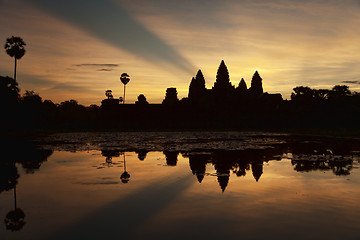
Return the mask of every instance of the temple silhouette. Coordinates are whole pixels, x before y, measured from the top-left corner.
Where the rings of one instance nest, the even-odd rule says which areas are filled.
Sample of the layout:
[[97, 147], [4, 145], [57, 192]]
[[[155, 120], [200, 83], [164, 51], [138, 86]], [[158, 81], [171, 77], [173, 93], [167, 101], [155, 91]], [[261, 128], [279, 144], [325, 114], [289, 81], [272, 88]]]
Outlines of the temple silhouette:
[[201, 70], [198, 70], [196, 76], [192, 78], [189, 88], [188, 100], [191, 105], [203, 106], [210, 103], [213, 106], [242, 106], [244, 102], [251, 101], [261, 101], [269, 103], [270, 102], [276, 106], [280, 104], [283, 100], [281, 94], [274, 94], [264, 93], [262, 83], [262, 79], [257, 70], [253, 75], [250, 88], [249, 89], [243, 77], [237, 87], [233, 86], [230, 81], [229, 73], [224, 61], [222, 60], [218, 69], [216, 77], [216, 80], [212, 89], [206, 89], [205, 84], [205, 80]]
[[[177, 89], [173, 87], [166, 89], [165, 97], [161, 104], [169, 107], [173, 107], [180, 105], [190, 107], [200, 107], [204, 108], [209, 107], [245, 107], [245, 103], [249, 104], [248, 100], [254, 103], [266, 103], [267, 106], [271, 105], [278, 108], [283, 100], [281, 94], [270, 94], [266, 92], [264, 94], [262, 83], [262, 79], [257, 70], [254, 74], [249, 89], [243, 77], [237, 87], [236, 87], [231, 84], [228, 69], [223, 59], [222, 60], [217, 71], [216, 80], [213, 87], [211, 89], [207, 89], [205, 79], [201, 70], [199, 69], [195, 77], [192, 78], [189, 87], [188, 97], [179, 100], [177, 94]], [[101, 105], [103, 108], [110, 107], [114, 107], [122, 103], [118, 99], [114, 99], [111, 90], [107, 90], [105, 93], [107, 99], [102, 100]], [[140, 94], [135, 104], [145, 106], [149, 104], [143, 94]]]
[[189, 86], [188, 96], [181, 99], [178, 98], [177, 89], [174, 87], [167, 88], [164, 99], [161, 104], [149, 104], [143, 94], [140, 94], [135, 104], [121, 104], [121, 100], [113, 98], [111, 90], [107, 90], [104, 94], [108, 97], [102, 101], [100, 109], [101, 115], [106, 116], [102, 121], [101, 125], [107, 126], [113, 128], [144, 129], [206, 129], [210, 128], [214, 129], [230, 129], [246, 127], [251, 127], [272, 126], [278, 121], [273, 119], [279, 111], [284, 102], [281, 94], [270, 94], [263, 91], [262, 79], [258, 71], [255, 72], [251, 80], [249, 89], [243, 77], [237, 86], [232, 85], [230, 80], [229, 71], [223, 59], [219, 66], [216, 76], [216, 81], [211, 89], [206, 89], [206, 82], [202, 71], [198, 70], [196, 76], [191, 79]]

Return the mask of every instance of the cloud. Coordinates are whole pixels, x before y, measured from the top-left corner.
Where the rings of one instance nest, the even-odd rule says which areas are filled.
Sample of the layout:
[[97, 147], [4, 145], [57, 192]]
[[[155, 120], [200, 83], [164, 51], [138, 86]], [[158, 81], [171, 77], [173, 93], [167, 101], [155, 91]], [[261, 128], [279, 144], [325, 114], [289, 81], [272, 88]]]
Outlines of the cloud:
[[114, 4], [109, 0], [91, 0], [93, 1], [81, 0], [76, 1], [68, 0], [56, 0], [52, 1], [42, 0], [32, 0], [31, 2], [40, 8], [86, 31], [94, 36], [106, 41], [111, 44], [127, 51], [149, 62], [156, 64], [169, 65], [178, 70], [188, 73], [193, 73], [194, 66], [171, 46], [158, 37], [137, 21], [126, 11], [119, 6]]
[[84, 185], [112, 185], [120, 183], [117, 181], [110, 181], [98, 182], [95, 181], [91, 182], [75, 182], [75, 184]]
[[72, 66], [81, 67], [97, 67], [95, 68], [100, 67], [117, 67], [120, 65], [118, 64], [77, 64]]
[[346, 81], [342, 81], [342, 83], [349, 84], [360, 84], [360, 81], [355, 81], [357, 80], [353, 81], [348, 80]]
[[[76, 65], [71, 65], [75, 67], [81, 68], [85, 67], [86, 68], [95, 68], [96, 70], [101, 72], [101, 71], [105, 72], [114, 71], [114, 67], [115, 68], [119, 66], [119, 64], [74, 64]], [[68, 69], [71, 70], [73, 69]]]

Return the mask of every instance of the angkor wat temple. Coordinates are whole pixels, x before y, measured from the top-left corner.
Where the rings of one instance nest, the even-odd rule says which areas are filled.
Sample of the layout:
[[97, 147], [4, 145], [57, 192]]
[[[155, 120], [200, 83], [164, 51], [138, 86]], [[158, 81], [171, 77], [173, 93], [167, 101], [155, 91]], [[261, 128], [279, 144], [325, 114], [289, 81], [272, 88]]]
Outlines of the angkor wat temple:
[[187, 98], [178, 99], [176, 88], [167, 88], [163, 104], [149, 104], [146, 100], [145, 96], [141, 94], [135, 104], [119, 104], [119, 99], [114, 99], [108, 90], [106, 94], [108, 98], [102, 101], [101, 110], [103, 115], [108, 117], [103, 119], [102, 124], [116, 128], [139, 129], [137, 128], [156, 129], [160, 128], [169, 129], [206, 129], [217, 128], [221, 129], [251, 127], [260, 127], [264, 124], [274, 126], [274, 123], [278, 121], [277, 113], [283, 104], [283, 100], [281, 94], [269, 94], [263, 91], [262, 80], [257, 70], [252, 78], [249, 89], [244, 79], [242, 79], [237, 87], [233, 86], [230, 81], [229, 72], [223, 60], [221, 62], [217, 72], [216, 80], [212, 89], [207, 89], [205, 85], [205, 79], [200, 69], [191, 81]]
[[[247, 85], [243, 77], [237, 87], [235, 87], [231, 84], [228, 70], [223, 60], [222, 60], [218, 69], [216, 77], [216, 80], [212, 89], [206, 89], [204, 77], [200, 69], [192, 79], [189, 87], [188, 98], [178, 99], [176, 88], [168, 88], [166, 91], [165, 98], [161, 104], [169, 106], [184, 105], [190, 107], [201, 107], [208, 108], [208, 107], [249, 105], [249, 101], [253, 102], [267, 102], [267, 104], [272, 103], [272, 105], [277, 107], [283, 101], [281, 94], [272, 94], [264, 93], [262, 85], [262, 79], [257, 71], [253, 75], [250, 88], [247, 88]], [[102, 101], [102, 107], [117, 105], [119, 104], [119, 100], [112, 97], [111, 90], [107, 90], [105, 95], [109, 98]], [[140, 94], [135, 104], [144, 105], [148, 104], [144, 95]]]
[[264, 93], [262, 85], [262, 79], [257, 71], [253, 75], [250, 88], [247, 88], [247, 85], [243, 77], [237, 87], [235, 87], [231, 84], [228, 70], [223, 60], [222, 60], [218, 69], [216, 77], [216, 80], [212, 89], [206, 89], [205, 84], [205, 80], [201, 70], [198, 71], [196, 77], [192, 78], [189, 88], [188, 100], [191, 105], [203, 106], [210, 104], [214, 106], [248, 105], [250, 101], [266, 101], [267, 103], [272, 102], [275, 106], [281, 103], [283, 101], [281, 94], [272, 94]]

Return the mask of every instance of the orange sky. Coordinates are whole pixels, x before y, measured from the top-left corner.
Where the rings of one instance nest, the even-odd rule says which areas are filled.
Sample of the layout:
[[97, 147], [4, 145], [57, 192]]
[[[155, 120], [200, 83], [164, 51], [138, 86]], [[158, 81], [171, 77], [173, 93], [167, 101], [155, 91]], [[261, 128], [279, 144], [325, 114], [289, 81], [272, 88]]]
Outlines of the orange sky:
[[[75, 98], [83, 105], [99, 104], [105, 96], [105, 90], [111, 89], [115, 98], [122, 96], [123, 87], [119, 79], [120, 73], [127, 72], [132, 79], [127, 86], [127, 103], [133, 103], [139, 94], [144, 94], [150, 103], [160, 103], [164, 97], [166, 88], [177, 87], [179, 98], [186, 97], [190, 80], [202, 68], [208, 89], [213, 86], [220, 61], [224, 59], [229, 71], [232, 84], [237, 86], [243, 76], [249, 87], [253, 73], [258, 70], [263, 80], [264, 90], [270, 93], [281, 92], [284, 98], [289, 98], [292, 88], [301, 85], [317, 88], [329, 88], [344, 81], [352, 81], [347, 83], [352, 91], [360, 91], [360, 17], [360, 2], [352, 0], [287, 1], [283, 0], [259, 1], [241, 0], [176, 1], [114, 0], [73, 1], [17, 0], [0, 0], [0, 40], [14, 35], [22, 37], [27, 44], [25, 56], [19, 61], [17, 77], [22, 93], [26, 90], [34, 90], [44, 98], [59, 102]], [[13, 76], [13, 62], [3, 49], [0, 53], [0, 76]]]

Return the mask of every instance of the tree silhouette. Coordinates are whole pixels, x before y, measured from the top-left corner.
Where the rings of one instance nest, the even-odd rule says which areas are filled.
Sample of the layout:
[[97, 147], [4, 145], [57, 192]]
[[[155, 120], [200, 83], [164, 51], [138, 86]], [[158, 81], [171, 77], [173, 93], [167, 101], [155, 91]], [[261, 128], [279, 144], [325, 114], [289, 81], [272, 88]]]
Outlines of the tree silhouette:
[[22, 98], [22, 102], [36, 104], [40, 104], [42, 103], [42, 99], [39, 94], [38, 94], [33, 91], [29, 91], [27, 89]]
[[112, 90], [106, 90], [105, 94], [108, 99], [113, 99]]
[[322, 89], [316, 90], [314, 88], [313, 93], [313, 97], [317, 100], [324, 100], [328, 98], [330, 91], [326, 89]]
[[130, 80], [130, 76], [126, 73], [122, 73], [120, 79], [121, 81], [124, 85], [124, 91], [123, 104], [125, 104], [125, 91], [126, 85]]
[[309, 87], [300, 86], [293, 88], [293, 93], [291, 95], [291, 99], [295, 101], [303, 101], [307, 102], [311, 100], [313, 97], [313, 90]]
[[349, 86], [343, 85], [337, 85], [332, 88], [332, 89], [329, 93], [329, 98], [336, 98], [349, 96], [351, 95], [351, 91], [349, 90]]
[[142, 94], [140, 94], [137, 99], [138, 99], [135, 103], [135, 104], [142, 105], [148, 105], [149, 103], [147, 101], [146, 97]]
[[7, 38], [4, 48], [5, 48], [6, 52], [10, 57], [14, 57], [15, 58], [14, 77], [15, 82], [16, 80], [17, 61], [17, 60], [22, 58], [23, 57], [25, 53], [25, 49], [24, 47], [26, 44], [23, 40], [22, 38], [12, 36], [11, 38]]
[[9, 77], [4, 77], [0, 76], [0, 104], [6, 106], [4, 107], [8, 107], [10, 105], [16, 104], [18, 101], [20, 96], [19, 93], [18, 83], [13, 79]]

